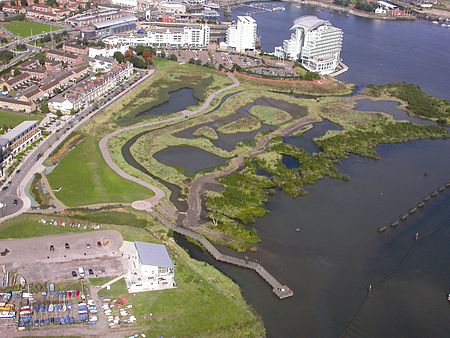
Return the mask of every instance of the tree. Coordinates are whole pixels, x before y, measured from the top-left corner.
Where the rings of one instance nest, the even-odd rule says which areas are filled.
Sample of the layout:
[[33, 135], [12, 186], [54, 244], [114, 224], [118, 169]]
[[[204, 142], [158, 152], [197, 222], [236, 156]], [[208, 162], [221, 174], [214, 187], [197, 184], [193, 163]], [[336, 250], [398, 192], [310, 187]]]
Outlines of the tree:
[[12, 6], [16, 6], [16, 1], [10, 1], [10, 5]]
[[152, 51], [148, 48], [145, 48], [142, 53], [142, 55], [145, 61], [149, 64], [153, 64], [153, 55]]
[[33, 0], [34, 3], [37, 4], [39, 3], [39, 0]]
[[46, 0], [46, 4], [51, 7], [58, 7], [59, 5], [60, 4], [56, 1], [58, 0]]
[[129, 58], [133, 56], [133, 54], [134, 54], [132, 49], [130, 47], [125, 53], [125, 55], [124, 53], [125, 58]]
[[120, 63], [124, 62], [125, 57], [124, 56], [121, 52], [118, 51], [114, 53], [113, 56], [116, 61]]
[[142, 45], [138, 45], [137, 47], [136, 45], [135, 51], [137, 55], [143, 55], [143, 53], [146, 48], [146, 47]]
[[58, 116], [62, 116], [62, 114], [61, 110], [58, 109], [56, 112], [57, 117]]
[[28, 4], [27, 0], [21, 0], [20, 2], [23, 7], [29, 6], [28, 5]]
[[129, 62], [131, 62], [135, 68], [139, 68], [143, 69], [147, 68], [147, 64], [142, 58], [135, 56], [130, 56], [132, 57], [128, 58]]
[[160, 56], [162, 58], [166, 58], [166, 54], [165, 51], [161, 51]]
[[177, 56], [173, 54], [169, 56], [169, 60], [174, 61], [176, 62], [177, 60]]
[[13, 72], [13, 76], [17, 76], [21, 74], [21, 71], [18, 69], [14, 69]]
[[35, 59], [37, 59], [38, 60], [40, 65], [44, 65], [46, 60], [46, 57], [44, 53], [42, 52], [38, 52], [40, 53], [35, 54]]
[[41, 111], [46, 114], [50, 112], [49, 108], [48, 107], [48, 103], [49, 102], [45, 101], [41, 104]]
[[190, 58], [188, 62], [188, 63], [192, 64], [196, 64], [196, 60], [194, 58]]

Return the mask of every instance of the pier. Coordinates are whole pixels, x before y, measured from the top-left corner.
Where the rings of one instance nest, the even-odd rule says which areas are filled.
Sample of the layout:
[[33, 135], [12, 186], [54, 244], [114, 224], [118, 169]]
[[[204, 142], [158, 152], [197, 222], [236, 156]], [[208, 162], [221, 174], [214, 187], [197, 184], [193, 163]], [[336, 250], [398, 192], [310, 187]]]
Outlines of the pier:
[[203, 247], [216, 261], [223, 262], [237, 266], [253, 270], [271, 286], [274, 294], [280, 299], [284, 299], [293, 296], [293, 291], [287, 286], [282, 284], [265, 269], [261, 264], [235, 257], [223, 254], [205, 237], [189, 229], [171, 224], [170, 221], [157, 212], [153, 210], [148, 213], [156, 218], [168, 228], [175, 232], [199, 242]]

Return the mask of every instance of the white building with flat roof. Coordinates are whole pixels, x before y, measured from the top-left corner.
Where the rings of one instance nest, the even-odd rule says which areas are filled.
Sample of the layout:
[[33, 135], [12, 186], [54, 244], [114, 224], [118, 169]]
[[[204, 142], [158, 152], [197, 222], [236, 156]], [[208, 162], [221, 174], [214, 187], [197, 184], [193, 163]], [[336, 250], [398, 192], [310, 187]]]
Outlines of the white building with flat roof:
[[226, 39], [227, 45], [232, 48], [239, 52], [244, 52], [247, 50], [255, 50], [256, 46], [257, 36], [257, 23], [252, 17], [248, 16], [238, 16], [235, 24], [230, 26], [227, 30], [227, 34]]
[[126, 283], [129, 293], [176, 288], [176, 284], [174, 278], [175, 267], [165, 246], [161, 244], [138, 242], [124, 242], [124, 256], [128, 261], [128, 270], [125, 276]]
[[291, 29], [293, 32], [290, 39], [283, 41], [283, 46], [275, 47], [275, 55], [285, 58], [300, 62], [307, 70], [324, 74], [329, 74], [334, 72], [339, 64], [340, 60], [340, 53], [342, 48], [343, 32], [342, 30], [331, 25], [329, 21], [322, 20], [314, 16], [304, 16], [296, 19]]
[[210, 29], [208, 25], [204, 24], [190, 24], [188, 25], [178, 26], [157, 27], [157, 26], [149, 28], [145, 34], [134, 34], [127, 36], [112, 36], [101, 40], [106, 44], [110, 46], [130, 45], [135, 46], [139, 45], [165, 47], [179, 47], [183, 46], [194, 47], [204, 47], [208, 45], [210, 40]]
[[111, 0], [111, 4], [121, 6], [133, 8], [137, 7], [138, 1], [136, 0]]

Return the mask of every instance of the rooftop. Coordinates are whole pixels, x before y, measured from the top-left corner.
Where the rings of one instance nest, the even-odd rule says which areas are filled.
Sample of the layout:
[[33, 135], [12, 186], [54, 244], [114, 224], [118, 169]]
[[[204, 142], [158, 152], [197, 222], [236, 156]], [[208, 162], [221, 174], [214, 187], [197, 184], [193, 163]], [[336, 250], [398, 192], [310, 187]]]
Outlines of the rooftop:
[[24, 121], [3, 135], [2, 134], [2, 139], [5, 139], [9, 141], [13, 140], [17, 137], [19, 136], [28, 129], [34, 126], [37, 126], [38, 122], [39, 121], [31, 120], [29, 121]]
[[138, 21], [138, 19], [134, 16], [126, 16], [117, 19], [100, 22], [94, 24], [93, 26], [98, 29], [109, 27], [118, 24], [131, 22]]
[[307, 31], [310, 31], [315, 29], [324, 24], [329, 23], [328, 21], [322, 20], [315, 16], [304, 16], [297, 18], [294, 20], [294, 24], [291, 29], [292, 30], [296, 28], [302, 28]]
[[169, 268], [173, 268], [174, 266], [165, 246], [160, 244], [147, 243], [141, 242], [134, 242], [141, 264]]

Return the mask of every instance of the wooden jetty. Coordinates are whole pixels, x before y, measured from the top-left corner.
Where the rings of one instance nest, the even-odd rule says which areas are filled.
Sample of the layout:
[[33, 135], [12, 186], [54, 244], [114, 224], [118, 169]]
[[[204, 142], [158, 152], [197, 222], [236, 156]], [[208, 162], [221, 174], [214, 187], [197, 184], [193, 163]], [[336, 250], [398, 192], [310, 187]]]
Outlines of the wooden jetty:
[[271, 286], [274, 294], [281, 299], [287, 298], [293, 296], [293, 291], [287, 286], [282, 284], [258, 263], [227, 255], [223, 254], [207, 239], [203, 236], [189, 229], [171, 224], [170, 221], [155, 211], [150, 211], [149, 213], [156, 218], [167, 227], [175, 232], [195, 240], [201, 244], [213, 257], [215, 260], [253, 270]]

